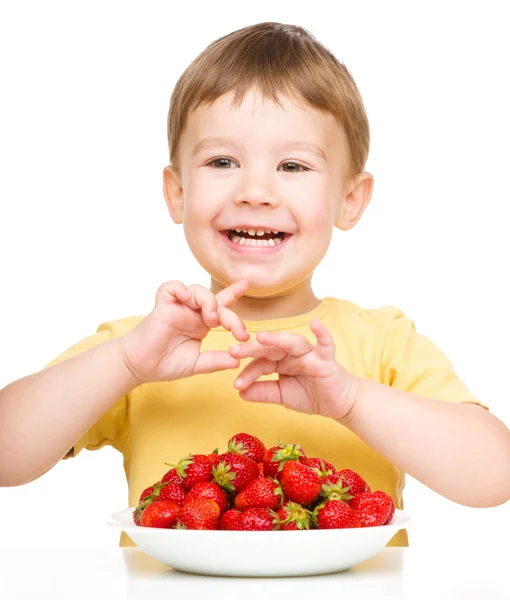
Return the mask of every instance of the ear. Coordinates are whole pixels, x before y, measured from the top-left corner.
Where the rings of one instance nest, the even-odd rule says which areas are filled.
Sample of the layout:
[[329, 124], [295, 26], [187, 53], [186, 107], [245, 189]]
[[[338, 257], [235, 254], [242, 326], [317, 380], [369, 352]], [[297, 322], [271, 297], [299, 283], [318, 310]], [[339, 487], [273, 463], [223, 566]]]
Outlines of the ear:
[[181, 177], [176, 168], [171, 165], [169, 165], [164, 168], [163, 175], [163, 191], [166, 203], [170, 214], [173, 220], [177, 224], [182, 224], [183, 204], [183, 191]]
[[371, 198], [374, 182], [373, 176], [367, 172], [362, 172], [353, 178], [347, 187], [347, 192], [342, 201], [335, 220], [335, 226], [340, 229], [347, 231], [354, 227], [361, 217]]

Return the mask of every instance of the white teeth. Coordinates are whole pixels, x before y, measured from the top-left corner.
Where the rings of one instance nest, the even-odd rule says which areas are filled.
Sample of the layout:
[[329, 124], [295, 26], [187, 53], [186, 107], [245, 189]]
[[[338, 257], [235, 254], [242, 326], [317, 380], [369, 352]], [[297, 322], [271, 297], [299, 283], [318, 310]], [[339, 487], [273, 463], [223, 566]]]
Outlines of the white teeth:
[[282, 242], [282, 238], [272, 238], [267, 240], [255, 239], [247, 238], [239, 236], [233, 236], [231, 240], [234, 243], [239, 245], [256, 246], [263, 246], [265, 247], [278, 245]]
[[256, 233], [257, 236], [263, 236], [265, 233], [265, 231], [261, 230], [257, 230]]
[[248, 234], [252, 236], [255, 235], [256, 231], [253, 229], [249, 229], [248, 232]]

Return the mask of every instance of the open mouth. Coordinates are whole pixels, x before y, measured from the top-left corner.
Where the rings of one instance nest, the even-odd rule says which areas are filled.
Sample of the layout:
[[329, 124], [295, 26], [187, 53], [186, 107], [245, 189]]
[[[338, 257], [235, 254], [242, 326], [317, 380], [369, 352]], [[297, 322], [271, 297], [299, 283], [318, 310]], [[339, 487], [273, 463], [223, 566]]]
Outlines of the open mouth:
[[261, 230], [249, 229], [230, 229], [220, 232], [225, 235], [226, 235], [231, 242], [236, 245], [250, 247], [273, 247], [278, 246], [287, 238], [291, 235], [285, 232], [281, 232], [265, 229]]

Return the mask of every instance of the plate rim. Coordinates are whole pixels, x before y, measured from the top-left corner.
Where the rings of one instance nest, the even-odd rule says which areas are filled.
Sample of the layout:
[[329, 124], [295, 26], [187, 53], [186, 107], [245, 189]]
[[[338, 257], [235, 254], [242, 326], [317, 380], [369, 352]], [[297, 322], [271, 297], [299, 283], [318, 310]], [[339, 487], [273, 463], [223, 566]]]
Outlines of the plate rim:
[[[142, 532], [147, 530], [156, 535], [179, 535], [183, 532], [194, 535], [214, 532], [224, 534], [273, 534], [275, 531], [254, 531], [232, 530], [202, 530], [142, 527], [134, 524], [126, 524], [119, 520], [118, 515], [134, 511], [136, 507], [129, 507], [115, 512], [110, 515], [113, 521], [104, 521], [110, 527], [128, 532], [131, 531]], [[388, 528], [398, 530], [407, 528], [411, 524], [416, 524], [416, 519], [412, 518], [410, 514], [403, 510], [395, 508], [395, 515], [400, 517], [399, 522], [371, 527], [357, 528], [343, 528], [321, 529], [297, 530], [275, 530], [279, 533], [292, 534], [296, 531], [305, 531], [309, 534], [314, 533], [314, 534], [331, 535], [331, 532], [349, 532], [361, 530], [366, 531], [367, 529], [374, 530], [379, 530], [384, 528], [387, 532]], [[169, 534], [168, 532], [174, 532]]]

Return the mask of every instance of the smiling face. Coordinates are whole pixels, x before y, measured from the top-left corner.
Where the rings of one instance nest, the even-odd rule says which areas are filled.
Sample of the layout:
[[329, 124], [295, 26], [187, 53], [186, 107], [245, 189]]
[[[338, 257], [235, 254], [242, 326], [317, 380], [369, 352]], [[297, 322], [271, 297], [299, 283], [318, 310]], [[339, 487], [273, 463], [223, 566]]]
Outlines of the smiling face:
[[248, 279], [250, 287], [245, 295], [259, 298], [286, 295], [310, 282], [313, 272], [324, 256], [330, 243], [334, 225], [347, 231], [358, 221], [370, 198], [373, 181], [371, 174], [363, 173], [348, 182], [349, 154], [344, 134], [332, 115], [321, 112], [309, 106], [282, 98], [283, 110], [271, 100], [265, 99], [253, 91], [248, 91], [237, 109], [231, 107], [232, 95], [224, 96], [208, 106], [203, 105], [190, 114], [179, 144], [180, 175], [171, 165], [164, 170], [165, 195], [171, 216], [176, 223], [183, 223], [185, 236], [192, 252], [201, 266], [211, 274], [214, 292], [241, 278]]

